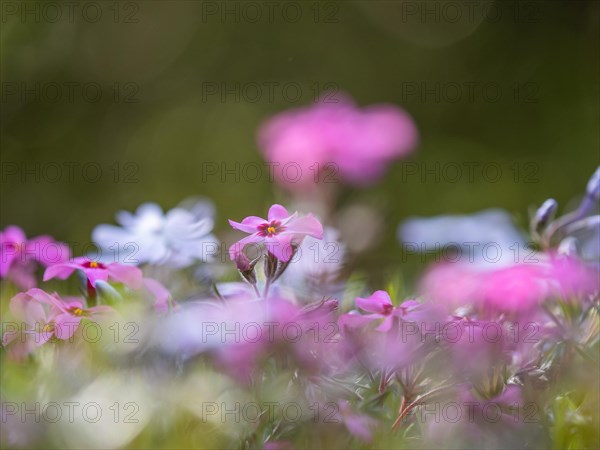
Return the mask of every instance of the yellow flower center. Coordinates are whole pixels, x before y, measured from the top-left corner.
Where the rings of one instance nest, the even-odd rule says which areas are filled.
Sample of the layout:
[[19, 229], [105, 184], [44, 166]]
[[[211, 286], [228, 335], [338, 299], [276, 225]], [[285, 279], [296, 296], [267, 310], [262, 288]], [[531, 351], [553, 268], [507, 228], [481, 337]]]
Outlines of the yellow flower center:
[[83, 314], [83, 310], [80, 308], [76, 308], [78, 307], [71, 309], [72, 314], [76, 316], [81, 316]]
[[271, 226], [267, 228], [267, 232], [270, 234], [275, 234], [276, 232], [276, 228], [272, 226]]
[[54, 332], [55, 328], [55, 324], [53, 323], [48, 323], [46, 324], [45, 324], [42, 330], [45, 333], [50, 333]]
[[91, 267], [89, 268], [98, 268], [98, 263], [95, 261], [91, 261], [93, 262], [90, 262], [89, 266]]

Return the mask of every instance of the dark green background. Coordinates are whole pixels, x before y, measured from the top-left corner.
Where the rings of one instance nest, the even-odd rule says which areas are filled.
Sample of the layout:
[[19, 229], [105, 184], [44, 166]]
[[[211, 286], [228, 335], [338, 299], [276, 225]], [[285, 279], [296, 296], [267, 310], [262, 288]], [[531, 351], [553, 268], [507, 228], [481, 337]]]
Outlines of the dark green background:
[[[217, 232], [227, 230], [226, 219], [261, 213], [274, 201], [286, 200], [265, 177], [257, 183], [222, 182], [217, 176], [202, 182], [202, 162], [263, 162], [254, 141], [258, 124], [273, 113], [312, 102], [314, 86], [336, 86], [352, 95], [360, 105], [389, 101], [402, 106], [414, 116], [421, 133], [421, 145], [409, 160], [432, 168], [436, 162], [499, 164], [504, 172], [497, 182], [486, 181], [477, 169], [473, 183], [465, 174], [456, 182], [404, 175], [401, 163], [394, 164], [383, 182], [366, 190], [347, 190], [341, 198], [342, 204], [358, 200], [370, 202], [386, 213], [386, 237], [372, 256], [398, 262], [399, 246], [395, 244], [395, 226], [406, 216], [470, 212], [494, 206], [508, 209], [524, 224], [528, 208], [553, 195], [562, 205], [582, 192], [600, 158], [599, 55], [599, 1], [496, 2], [503, 16], [498, 20], [472, 20], [447, 21], [449, 16], [401, 19], [402, 3], [372, 1], [320, 2], [319, 19], [315, 21], [315, 2], [299, 2], [303, 17], [295, 24], [281, 16], [286, 2], [277, 2], [274, 19], [250, 23], [242, 12], [243, 2], [228, 2], [230, 8], [241, 8], [236, 16], [201, 15], [208, 2], [180, 1], [121, 2], [119, 20], [114, 24], [114, 2], [101, 2], [103, 15], [96, 24], [83, 19], [78, 6], [72, 24], [67, 16], [56, 22], [4, 14], [1, 33], [2, 121], [1, 142], [2, 162], [1, 225], [18, 224], [30, 235], [49, 233], [62, 240], [87, 242], [94, 224], [112, 221], [117, 209], [134, 209], [140, 202], [153, 200], [168, 209], [190, 195], [208, 196], [217, 204]], [[298, 102], [289, 102], [277, 88], [272, 103], [266, 94], [256, 102], [237, 101], [229, 94], [223, 102], [217, 94], [203, 100], [203, 83], [254, 83], [300, 83], [303, 96]], [[26, 83], [29, 88], [36, 83], [100, 83], [104, 95], [97, 103], [83, 101], [78, 89], [71, 104], [65, 96], [56, 102], [9, 94], [15, 83]], [[452, 96], [451, 83], [499, 86], [503, 93], [496, 102], [484, 101], [478, 87], [472, 100], [464, 93], [458, 100], [403, 95], [403, 85], [424, 82], [430, 90], [437, 82]], [[57, 182], [9, 174], [8, 167], [12, 164], [60, 164], [64, 173]], [[86, 182], [76, 170], [74, 183], [68, 179], [65, 163], [98, 163], [104, 172], [97, 183]], [[137, 102], [114, 101], [112, 86], [116, 83]], [[114, 163], [123, 170], [115, 183]], [[132, 13], [136, 23], [126, 23], [126, 13]], [[523, 170], [515, 180], [514, 162]], [[514, 85], [521, 86], [521, 96], [515, 98]], [[138, 170], [127, 179], [131, 166]]]

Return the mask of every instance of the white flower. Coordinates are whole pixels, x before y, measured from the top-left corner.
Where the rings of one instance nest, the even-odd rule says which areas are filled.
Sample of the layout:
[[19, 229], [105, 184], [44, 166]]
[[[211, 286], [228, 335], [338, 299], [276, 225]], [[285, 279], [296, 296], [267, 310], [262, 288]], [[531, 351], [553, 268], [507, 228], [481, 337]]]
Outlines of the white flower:
[[165, 214], [157, 203], [145, 203], [139, 206], [135, 213], [120, 210], [115, 217], [121, 226], [102, 224], [97, 226], [92, 233], [92, 238], [102, 252], [101, 259], [108, 259], [126, 264], [141, 264], [145, 263], [166, 265], [175, 268], [187, 267], [198, 261], [209, 261], [217, 252], [219, 242], [211, 232], [214, 225], [214, 210], [211, 203], [204, 201], [197, 201], [192, 205], [172, 209]]
[[424, 218], [409, 218], [398, 227], [398, 238], [407, 252], [436, 252], [454, 246], [458, 252], [455, 258], [472, 263], [482, 264], [491, 263], [495, 266], [499, 264], [509, 264], [528, 256], [532, 256], [532, 251], [527, 248], [527, 244], [521, 232], [517, 229], [508, 213], [499, 209], [490, 209], [467, 215], [443, 215]]

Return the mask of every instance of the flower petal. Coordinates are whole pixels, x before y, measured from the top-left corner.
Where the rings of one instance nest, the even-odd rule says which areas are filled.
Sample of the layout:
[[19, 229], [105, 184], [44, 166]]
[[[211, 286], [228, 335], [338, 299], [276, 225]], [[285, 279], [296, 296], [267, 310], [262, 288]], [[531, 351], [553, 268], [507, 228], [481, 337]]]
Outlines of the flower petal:
[[361, 298], [359, 297], [355, 299], [355, 302], [358, 307], [368, 312], [376, 313], [380, 313], [380, 314], [384, 312], [385, 307], [389, 307], [392, 303], [388, 293], [384, 291], [379, 290], [374, 293], [368, 298]]
[[58, 278], [63, 280], [68, 278], [75, 270], [80, 268], [77, 264], [69, 262], [65, 263], [61, 263], [50, 266], [44, 271], [43, 281], [47, 281], [54, 278]]
[[256, 233], [259, 225], [266, 223], [267, 221], [259, 217], [255, 216], [250, 216], [243, 219], [241, 223], [236, 222], [232, 220], [229, 220], [229, 224], [235, 229], [248, 233]]
[[58, 315], [55, 319], [55, 334], [59, 339], [64, 340], [68, 340], [73, 336], [81, 321], [81, 317], [74, 316], [67, 313]]
[[275, 204], [270, 207], [268, 214], [268, 220], [269, 222], [275, 220], [283, 220], [287, 218], [290, 214], [288, 212], [286, 208], [281, 205], [277, 204]]
[[285, 234], [308, 235], [313, 237], [317, 239], [323, 239], [323, 226], [311, 213], [306, 216], [300, 217], [287, 223], [286, 226]]
[[293, 236], [287, 235], [280, 235], [274, 237], [265, 239], [265, 244], [269, 252], [273, 254], [277, 259], [283, 262], [287, 262], [291, 259], [293, 252], [292, 244]]
[[107, 268], [109, 276], [116, 281], [120, 282], [133, 289], [138, 289], [142, 287], [142, 279], [143, 277], [142, 272], [139, 268], [132, 266], [128, 266], [117, 263], [109, 264]]

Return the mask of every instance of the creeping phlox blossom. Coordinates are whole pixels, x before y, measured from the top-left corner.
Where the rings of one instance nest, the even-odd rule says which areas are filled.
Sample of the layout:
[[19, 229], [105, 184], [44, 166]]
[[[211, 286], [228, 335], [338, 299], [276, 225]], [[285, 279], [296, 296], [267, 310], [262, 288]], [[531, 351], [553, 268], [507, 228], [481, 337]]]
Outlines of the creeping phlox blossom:
[[28, 289], [36, 286], [36, 279], [35, 275], [36, 263], [46, 266], [68, 260], [70, 256], [70, 250], [65, 244], [58, 242], [46, 235], [28, 239], [22, 229], [16, 226], [9, 226], [4, 230], [0, 232], [0, 278], [9, 279], [21, 288]]
[[323, 239], [323, 228], [320, 222], [311, 214], [304, 216], [299, 216], [297, 212], [290, 214], [283, 206], [276, 204], [269, 208], [267, 220], [256, 216], [248, 216], [239, 223], [229, 219], [230, 225], [235, 229], [242, 231], [251, 235], [233, 244], [229, 249], [229, 253], [232, 260], [238, 260], [245, 247], [251, 244], [264, 244], [269, 252], [282, 262], [288, 262], [294, 254], [294, 247], [300, 245], [305, 236], [311, 236], [318, 239]]
[[[211, 203], [204, 201], [195, 201], [190, 206], [174, 208], [165, 213], [157, 203], [145, 203], [139, 206], [135, 214], [121, 210], [117, 215], [117, 221], [121, 226], [105, 224], [98, 225], [93, 231], [92, 240], [102, 249], [103, 253], [113, 256], [112, 260], [128, 264], [140, 264], [147, 263], [175, 268], [187, 267], [199, 261], [208, 261], [216, 252], [218, 242], [212, 231], [214, 224], [214, 209]], [[114, 254], [115, 248], [118, 248], [118, 253]]]
[[[374, 105], [361, 109], [347, 96], [340, 97], [322, 101], [311, 107], [294, 109], [280, 114], [267, 121], [259, 131], [258, 142], [266, 158], [270, 162], [285, 166], [291, 164], [298, 168], [298, 174], [291, 178], [287, 170], [275, 170], [276, 180], [290, 190], [303, 190], [309, 188], [319, 179], [332, 181], [339, 176], [346, 183], [360, 185], [376, 181], [383, 175], [390, 162], [411, 152], [416, 146], [418, 139], [418, 131], [410, 115], [398, 107], [388, 104]], [[331, 175], [319, 174], [319, 170], [327, 170], [328, 165], [333, 172]]]
[[127, 286], [133, 289], [138, 289], [142, 287], [142, 271], [136, 267], [128, 266], [118, 263], [110, 263], [106, 264], [92, 260], [86, 257], [77, 257], [71, 261], [53, 265], [47, 268], [44, 274], [44, 282], [53, 278], [66, 279], [75, 271], [78, 270], [86, 277], [88, 289], [95, 289], [97, 281], [110, 281], [122, 283]]
[[87, 308], [81, 298], [62, 298], [56, 293], [50, 294], [38, 288], [33, 288], [23, 293], [19, 293], [11, 299], [10, 308], [12, 315], [23, 322], [25, 326], [24, 330], [14, 329], [7, 330], [2, 337], [3, 346], [14, 344], [13, 355], [19, 358], [25, 355], [35, 348], [47, 342], [53, 337], [63, 340], [71, 339], [77, 330], [83, 319], [97, 321], [102, 317], [115, 313], [114, 309], [105, 305], [99, 305]]

